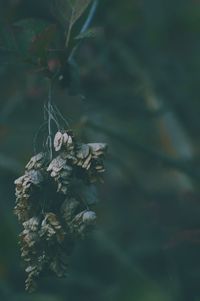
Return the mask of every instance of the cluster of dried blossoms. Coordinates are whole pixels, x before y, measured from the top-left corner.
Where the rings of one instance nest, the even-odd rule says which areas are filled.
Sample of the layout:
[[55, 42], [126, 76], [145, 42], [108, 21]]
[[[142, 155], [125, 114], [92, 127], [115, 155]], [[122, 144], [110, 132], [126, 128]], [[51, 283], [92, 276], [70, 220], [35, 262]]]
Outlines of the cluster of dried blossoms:
[[82, 187], [88, 188], [92, 184], [102, 179], [104, 168], [103, 160], [106, 149], [106, 144], [100, 143], [83, 144], [76, 141], [70, 131], [64, 132], [57, 132], [54, 139], [55, 158], [51, 161], [46, 153], [40, 153], [33, 157], [26, 166], [24, 175], [15, 181], [16, 189], [16, 201], [15, 212], [19, 220], [23, 226], [23, 230], [20, 236], [20, 241], [22, 256], [26, 263], [26, 271], [28, 275], [26, 282], [26, 289], [29, 291], [34, 291], [37, 285], [38, 278], [46, 273], [53, 272], [60, 277], [65, 275], [68, 262], [68, 258], [77, 239], [83, 238], [94, 225], [96, 220], [96, 213], [90, 209], [84, 194]]

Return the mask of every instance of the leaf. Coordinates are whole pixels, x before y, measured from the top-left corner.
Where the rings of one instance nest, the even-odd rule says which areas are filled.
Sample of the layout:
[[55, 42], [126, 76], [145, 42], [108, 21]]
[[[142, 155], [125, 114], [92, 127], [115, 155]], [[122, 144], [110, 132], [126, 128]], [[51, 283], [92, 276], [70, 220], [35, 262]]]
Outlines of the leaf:
[[90, 3], [92, 1], [90, 0], [75, 0], [71, 1], [69, 0], [71, 5], [72, 11], [71, 17], [70, 20], [67, 34], [66, 38], [66, 42], [65, 44], [66, 48], [68, 47], [70, 39], [71, 31], [73, 26], [83, 13], [86, 9]]
[[55, 0], [52, 9], [52, 13], [66, 28], [66, 24], [69, 23], [69, 27], [72, 27], [75, 23], [81, 16], [87, 8], [91, 2], [91, 0]]
[[38, 56], [42, 56], [46, 51], [49, 45], [52, 41], [56, 33], [56, 25], [52, 24], [48, 26], [45, 29], [37, 35], [33, 37], [32, 42], [29, 49], [34, 54]]
[[92, 28], [91, 28], [86, 31], [82, 33], [81, 33], [74, 38], [78, 40], [93, 38], [100, 34], [102, 30], [100, 29], [102, 28], [96, 27]]
[[55, 32], [55, 25], [47, 23], [42, 20], [36, 19], [25, 19], [17, 22], [11, 25], [4, 26], [0, 26], [0, 48], [1, 60], [11, 63], [15, 60], [14, 59], [19, 60], [19, 63], [23, 59], [29, 59], [35, 56], [42, 57], [45, 53], [48, 46], [52, 40], [54, 36]]
[[31, 19], [27, 19], [21, 20], [19, 21], [14, 24], [14, 29], [15, 33], [14, 33], [16, 41], [18, 47], [18, 51], [20, 51], [22, 55], [28, 56], [30, 51], [31, 51], [37, 55], [40, 53], [44, 52], [44, 48], [46, 48], [46, 45], [49, 44], [50, 40], [52, 37], [54, 29], [53, 25], [48, 22], [39, 19], [35, 19], [29, 18]]
[[71, 18], [72, 12], [72, 7], [68, 0], [55, 0], [52, 7], [52, 13], [59, 22], [60, 23], [66, 28], [67, 21], [69, 23]]
[[80, 18], [91, 2], [91, 0], [75, 0], [71, 2], [72, 8], [72, 14], [70, 22], [70, 26], [73, 26], [76, 21]]

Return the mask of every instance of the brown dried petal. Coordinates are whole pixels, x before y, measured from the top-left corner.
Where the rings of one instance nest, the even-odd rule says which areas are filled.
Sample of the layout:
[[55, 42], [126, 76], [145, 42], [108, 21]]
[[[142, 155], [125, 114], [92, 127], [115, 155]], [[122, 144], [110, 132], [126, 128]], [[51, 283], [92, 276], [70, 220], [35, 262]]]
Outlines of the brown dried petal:
[[53, 238], [55, 236], [57, 237], [58, 241], [62, 241], [64, 238], [65, 233], [64, 232], [62, 229], [62, 227], [56, 215], [55, 214], [50, 212], [51, 213], [46, 213], [44, 220], [43, 220], [41, 225], [40, 236], [46, 236], [46, 239], [49, 240]]
[[65, 145], [68, 141], [69, 137], [67, 133], [64, 133], [63, 136], [63, 142]]
[[87, 211], [83, 213], [82, 220], [84, 224], [89, 225], [94, 225], [96, 221], [96, 213], [92, 211]]
[[84, 159], [88, 157], [90, 150], [89, 146], [86, 144], [81, 144], [81, 146], [80, 144], [76, 153], [76, 157], [79, 159]]
[[65, 276], [68, 263], [68, 257], [65, 253], [58, 249], [60, 248], [58, 246], [57, 255], [53, 258], [52, 259], [50, 263], [50, 268], [58, 277], [62, 277]]
[[72, 137], [69, 135], [67, 143], [69, 145], [73, 143]]
[[39, 218], [37, 217], [33, 217], [31, 218], [27, 221], [23, 223], [23, 225], [25, 229], [26, 230], [33, 231], [37, 231], [39, 224]]
[[63, 142], [63, 134], [61, 132], [57, 132], [54, 139], [54, 145], [55, 151], [59, 151], [61, 149]]
[[27, 175], [29, 178], [29, 180], [32, 184], [37, 185], [41, 183], [43, 181], [43, 177], [41, 172], [37, 170], [30, 170]]
[[89, 227], [90, 226], [94, 225], [96, 220], [96, 216], [95, 212], [87, 210], [82, 212], [78, 213], [73, 220], [70, 225], [70, 230], [71, 228], [72, 233], [75, 233], [81, 236], [83, 238], [88, 231]]
[[66, 164], [66, 160], [61, 157], [62, 156], [57, 156], [56, 158], [52, 160], [47, 169], [47, 171], [53, 171], [57, 172], [61, 170], [64, 166]]
[[99, 153], [97, 154], [102, 154], [106, 151], [107, 147], [107, 144], [103, 143], [89, 143], [88, 145], [90, 148], [93, 154]]
[[66, 199], [62, 205], [61, 210], [61, 212], [66, 222], [67, 223], [68, 223], [72, 220], [77, 209], [79, 205], [79, 202], [74, 198], [69, 198], [71, 199]]
[[17, 188], [21, 188], [22, 185], [25, 177], [25, 175], [24, 175], [20, 177], [15, 180], [14, 183], [17, 187]]
[[28, 170], [35, 168], [33, 167], [38, 168], [40, 168], [42, 166], [44, 158], [44, 153], [40, 152], [42, 153], [36, 154], [38, 155], [33, 156], [27, 164], [25, 168]]
[[84, 162], [82, 166], [83, 168], [88, 169], [90, 168], [91, 162], [92, 157], [90, 153], [89, 155], [85, 161]]

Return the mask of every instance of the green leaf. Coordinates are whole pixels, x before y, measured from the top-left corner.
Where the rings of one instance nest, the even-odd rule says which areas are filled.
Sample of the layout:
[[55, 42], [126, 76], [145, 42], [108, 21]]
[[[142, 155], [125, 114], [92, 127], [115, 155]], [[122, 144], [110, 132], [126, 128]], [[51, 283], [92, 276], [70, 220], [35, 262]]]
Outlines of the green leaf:
[[68, 0], [55, 0], [52, 7], [52, 13], [54, 16], [64, 27], [66, 30], [66, 26], [70, 21], [71, 16], [72, 12], [72, 7]]
[[100, 34], [102, 30], [101, 29], [100, 27], [95, 27], [97, 28], [93, 27], [95, 28], [91, 28], [86, 31], [82, 33], [81, 33], [75, 37], [75, 39], [80, 40], [85, 39], [94, 38]]
[[75, 24], [75, 23], [81, 16], [87, 8], [91, 2], [91, 0], [55, 0], [52, 9], [52, 13], [66, 28], [67, 22], [70, 28], [71, 27]]
[[53, 40], [55, 36], [56, 32], [56, 25], [52, 24], [48, 26], [45, 29], [37, 35], [33, 37], [32, 42], [30, 45], [30, 51], [37, 56], [42, 56], [45, 54], [48, 47]]
[[91, 0], [72, 0], [74, 1], [67, 0], [71, 2], [70, 3], [72, 11], [70, 20], [67, 34], [66, 38], [66, 42], [65, 44], [66, 48], [68, 47], [70, 39], [70, 37], [72, 29], [73, 26], [76, 22], [81, 16], [84, 12], [88, 6], [90, 4]]
[[91, 0], [73, 0], [75, 1], [71, 1], [72, 11], [72, 13], [70, 21], [71, 26], [74, 25], [75, 22], [80, 18], [91, 2]]
[[53, 33], [55, 29], [52, 24], [49, 23], [45, 21], [38, 19], [26, 19], [18, 21], [14, 25], [16, 42], [17, 44], [18, 50], [22, 55], [29, 56], [31, 51], [31, 55], [35, 54], [36, 55], [41, 55], [45, 50], [47, 46], [51, 41], [53, 37]]

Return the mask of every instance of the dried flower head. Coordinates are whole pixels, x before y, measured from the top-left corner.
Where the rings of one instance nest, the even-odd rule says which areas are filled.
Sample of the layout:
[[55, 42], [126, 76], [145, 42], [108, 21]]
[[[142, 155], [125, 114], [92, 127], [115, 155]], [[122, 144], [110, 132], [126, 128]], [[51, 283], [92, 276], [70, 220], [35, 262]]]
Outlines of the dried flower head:
[[26, 289], [31, 292], [36, 289], [38, 280], [41, 276], [51, 271], [59, 277], [63, 277], [66, 273], [70, 254], [77, 238], [84, 238], [87, 234], [94, 226], [96, 222], [96, 213], [89, 209], [91, 200], [87, 199], [90, 187], [93, 193], [94, 187], [90, 184], [100, 180], [104, 171], [104, 157], [106, 149], [106, 144], [98, 143], [83, 144], [76, 141], [71, 131], [58, 131], [54, 138], [54, 147], [56, 155], [51, 161], [46, 153], [40, 153], [30, 159], [26, 166], [24, 175], [15, 180], [16, 190], [16, 205], [14, 210], [19, 220], [22, 224], [23, 230], [20, 235], [21, 254], [26, 264], [26, 271], [28, 275], [26, 282]]

